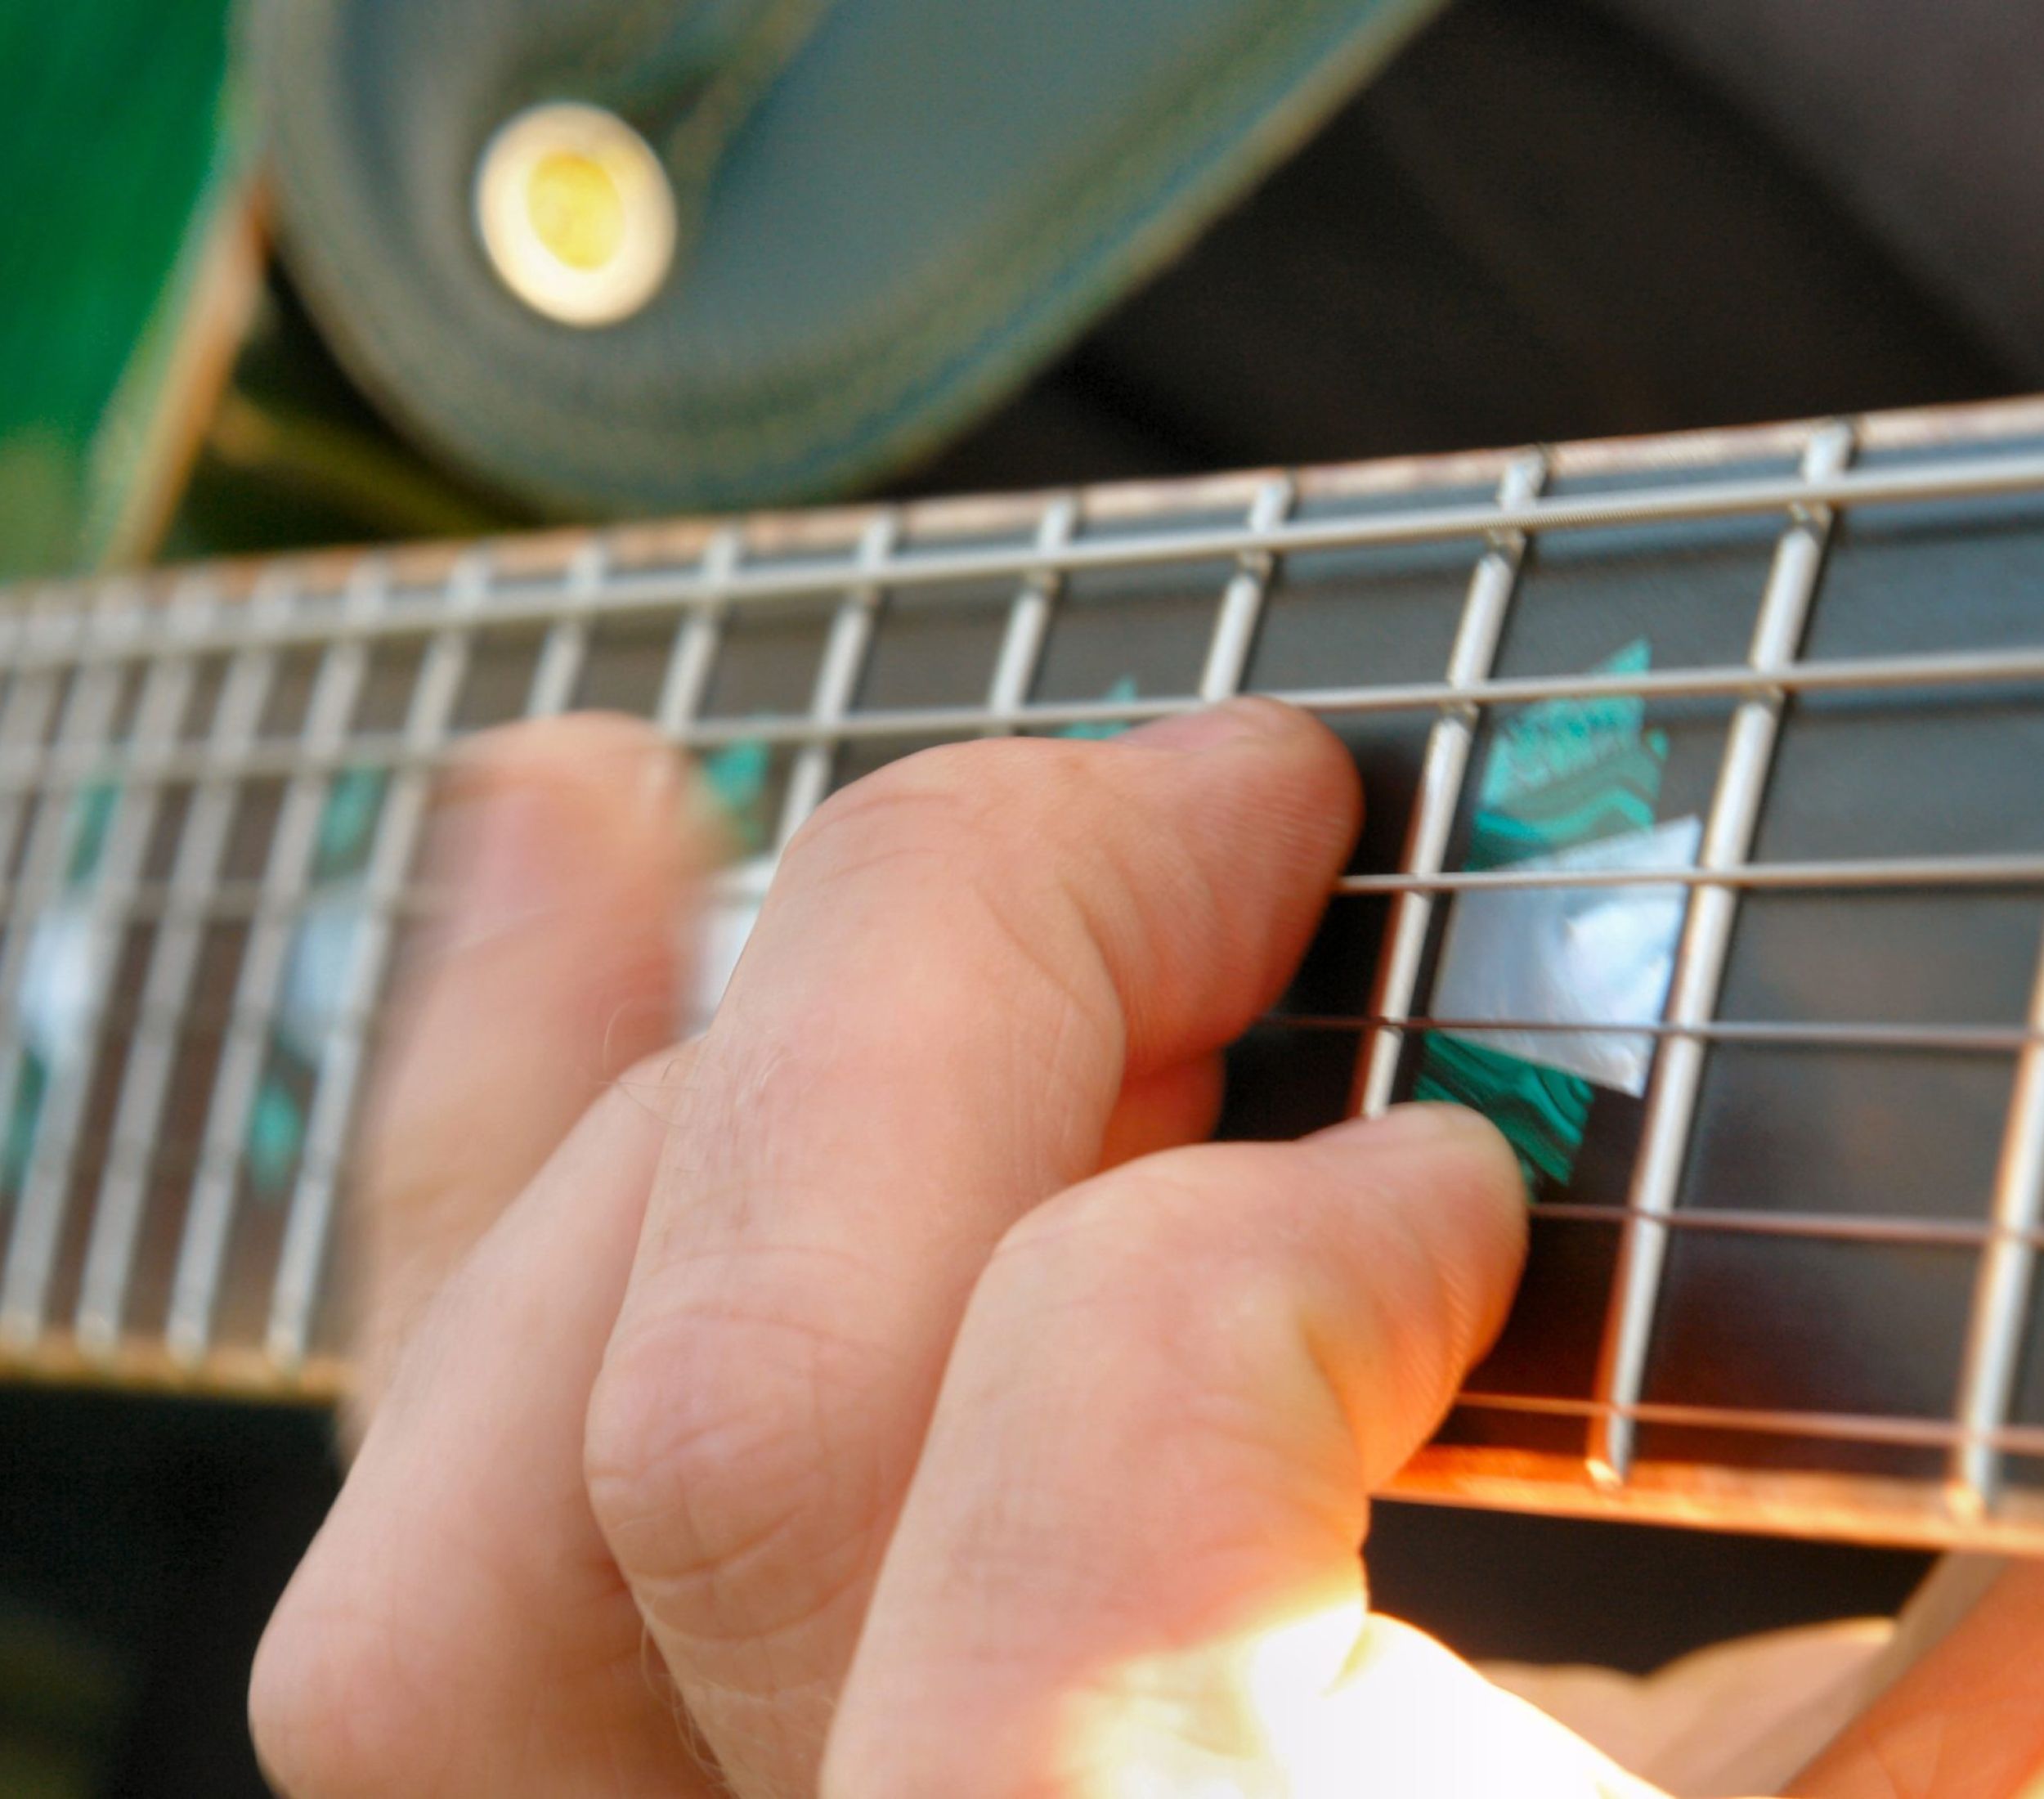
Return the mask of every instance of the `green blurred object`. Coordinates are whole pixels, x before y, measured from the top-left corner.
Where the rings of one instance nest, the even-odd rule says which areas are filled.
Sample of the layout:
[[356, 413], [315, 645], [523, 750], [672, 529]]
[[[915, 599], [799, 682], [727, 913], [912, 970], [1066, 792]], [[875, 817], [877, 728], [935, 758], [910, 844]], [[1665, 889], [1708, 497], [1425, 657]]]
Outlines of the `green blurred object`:
[[231, 0], [0, 0], [0, 577], [91, 567], [137, 554], [175, 484], [195, 400], [211, 385], [239, 329], [237, 294], [252, 289], [255, 254], [249, 217], [246, 141], [227, 79]]

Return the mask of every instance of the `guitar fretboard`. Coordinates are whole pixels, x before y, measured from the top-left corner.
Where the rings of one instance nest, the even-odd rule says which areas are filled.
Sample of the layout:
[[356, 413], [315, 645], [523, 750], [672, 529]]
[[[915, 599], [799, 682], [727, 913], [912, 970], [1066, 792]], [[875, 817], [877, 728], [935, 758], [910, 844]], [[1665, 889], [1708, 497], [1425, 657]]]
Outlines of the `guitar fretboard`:
[[[1472, 1078], [1517, 1081], [1546, 1112], [1528, 1130], [1535, 1252], [1513, 1323], [1404, 1487], [1436, 1497], [1907, 1541], [2044, 1545], [2044, 403], [1668, 439], [209, 568], [22, 594], [0, 624], [0, 1369], [39, 1376], [324, 1397], [342, 1385], [348, 1136], [396, 936], [427, 905], [414, 868], [435, 768], [459, 739], [499, 721], [590, 706], [637, 712], [700, 759], [746, 851], [715, 896], [708, 1006], [784, 843], [835, 787], [926, 744], [1005, 733], [1098, 734], [1242, 690], [1274, 693], [1324, 716], [1355, 749], [1369, 789], [1369, 825], [1296, 987], [1236, 1057], [1230, 1120], [1244, 1131], [1299, 1128]], [[1450, 1006], [1457, 949], [1504, 900], [1603, 891], [1662, 906], [1672, 974], [1649, 1015]], [[1529, 744], [1562, 767], [1536, 813], [1553, 850], [1599, 807], [1635, 810], [1634, 843], [1693, 847], [1612, 863], [1611, 841], [1524, 861], [1495, 852]], [[1635, 774], [1582, 787], [1606, 753]]]

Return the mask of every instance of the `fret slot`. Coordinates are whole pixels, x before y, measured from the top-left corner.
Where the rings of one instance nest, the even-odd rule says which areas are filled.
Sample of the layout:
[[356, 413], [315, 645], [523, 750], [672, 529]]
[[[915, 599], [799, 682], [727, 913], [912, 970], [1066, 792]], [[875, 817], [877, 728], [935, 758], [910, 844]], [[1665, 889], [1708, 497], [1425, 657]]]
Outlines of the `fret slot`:
[[648, 719], [656, 716], [670, 647], [676, 635], [676, 620], [670, 617], [637, 617], [589, 626], [586, 652], [572, 694], [576, 709], [621, 712]]
[[864, 711], [978, 705], [988, 689], [988, 673], [997, 663], [1016, 595], [1006, 585], [984, 584], [970, 587], [917, 590], [887, 597], [856, 698], [856, 710]]
[[1438, 681], [1450, 661], [1475, 572], [1490, 552], [1482, 542], [1459, 541], [1437, 545], [1289, 553], [1270, 584], [1245, 684], [1257, 692], [1317, 689], [1351, 682], [1360, 684]]
[[431, 642], [407, 639], [376, 644], [370, 653], [349, 730], [350, 736], [401, 736], [415, 692], [431, 654]]
[[[2044, 858], [2037, 882], [1988, 888], [1932, 884], [1889, 890], [1752, 890], [1743, 899], [1726, 958], [1719, 1016], [1725, 1020], [1863, 1020], [1878, 1023], [2021, 1026], [2024, 1021], [2024, 992], [2010, 972], [2022, 967], [2044, 930]], [[1879, 980], [1862, 978], [1872, 967], [1883, 971]]]
[[2013, 803], [2022, 793], [2020, 772], [2044, 768], [2044, 684], [2015, 695], [1806, 696], [1790, 709], [1777, 755], [1777, 794], [1761, 826], [1756, 852], [1763, 861], [1891, 855], [1953, 855], [2044, 852], [2044, 806]]
[[272, 898], [282, 897], [280, 888], [266, 882], [265, 874], [271, 861], [273, 844], [286, 812], [291, 787], [286, 779], [267, 776], [240, 783], [227, 823], [217, 877], [223, 886], [252, 886], [266, 890]]
[[2011, 1055], [1713, 1044], [1701, 1060], [1696, 1134], [1682, 1164], [1679, 1204], [1686, 1208], [1749, 1205], [1760, 1195], [1791, 1191], [1801, 1209], [1926, 1218], [1984, 1219], [1988, 1209], [1996, 1153], [2014, 1059]]
[[478, 632], [470, 649], [468, 679], [450, 724], [450, 735], [459, 736], [527, 716], [546, 638], [529, 630]]
[[[1826, 658], [2034, 648], [2039, 641], [2038, 595], [2044, 593], [2044, 496], [2028, 493], [1979, 500], [1856, 508], [1838, 518], [1804, 653]], [[1862, 458], [1862, 466], [1894, 465], [1893, 454]]]
[[[297, 646], [276, 653], [271, 661], [272, 671], [253, 739], [265, 744], [281, 744], [292, 751], [303, 746], [308, 714], [326, 662], [324, 649], [316, 646]], [[293, 610], [307, 603], [294, 599]]]
[[753, 721], [807, 715], [836, 609], [836, 601], [818, 598], [747, 613], [741, 609], [728, 620], [701, 709], [704, 718], [735, 721], [734, 735], [744, 736]]
[[[1227, 561], [1214, 559], [1123, 571], [1072, 573], [1066, 577], [1041, 657], [1032, 696], [1037, 702], [1092, 702], [1126, 698], [1177, 698], [1190, 704], [1196, 695], [1216, 614], [1238, 567]], [[1084, 525], [1077, 542], [1082, 546], [1112, 527]]]
[[[1966, 1251], [1925, 1245], [1845, 1244], [1678, 1232], [1669, 1238], [1656, 1331], [1640, 1393], [1641, 1403], [1767, 1411], [1831, 1413], [1933, 1422], [1947, 1429], [1978, 1258]], [[1642, 1460], [1702, 1459], [1741, 1467], [1764, 1464], [1934, 1479], [1942, 1471], [1936, 1448], [1899, 1450], [1880, 1444], [1784, 1434], [1714, 1442], [1686, 1429], [1672, 1440], [1647, 1429], [1636, 1445]]]

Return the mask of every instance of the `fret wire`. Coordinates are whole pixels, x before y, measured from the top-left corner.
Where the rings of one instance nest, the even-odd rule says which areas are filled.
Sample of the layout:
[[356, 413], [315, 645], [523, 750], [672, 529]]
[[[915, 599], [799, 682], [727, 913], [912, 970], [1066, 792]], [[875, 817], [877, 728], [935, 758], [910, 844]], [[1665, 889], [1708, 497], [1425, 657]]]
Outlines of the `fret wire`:
[[[1732, 481], [1535, 500], [1503, 512], [1491, 504], [1289, 521], [1262, 537], [1242, 526], [1163, 531], [1076, 541], [1060, 553], [1054, 567], [1065, 573], [1186, 562], [1226, 560], [1263, 550], [1273, 554], [1490, 537], [1497, 532], [1544, 532], [1692, 522], [1814, 508], [1916, 504], [2017, 495], [2044, 488], [2044, 455], [2006, 455], [1856, 471], [1824, 479]], [[814, 598], [861, 580], [890, 589], [1019, 579], [1046, 565], [1034, 548], [969, 546], [894, 554], [876, 566], [862, 568], [842, 555], [778, 565], [742, 574], [724, 590], [668, 571], [612, 576], [596, 608], [605, 617], [732, 599], [746, 603]], [[430, 637], [439, 621], [428, 608], [401, 605], [378, 617], [317, 618], [296, 614], [257, 636], [245, 617], [216, 628], [193, 648], [206, 655], [267, 645], [327, 647], [361, 637]], [[509, 594], [497, 599], [486, 621], [491, 626], [549, 626], [560, 614], [558, 589], [538, 594]], [[87, 644], [75, 660], [146, 658], [160, 646], [146, 629], [135, 643]], [[28, 671], [73, 661], [61, 653], [30, 650], [18, 666]]]
[[[1746, 665], [1614, 675], [1497, 678], [1458, 690], [1441, 682], [1338, 689], [1258, 690], [1266, 697], [1329, 716], [1359, 716], [1516, 704], [1552, 699], [1768, 698], [1777, 693], [1876, 693], [1902, 689], [1961, 689], [2044, 681], [2044, 645], [2031, 648], [1795, 663], [1763, 676]], [[678, 747], [695, 752], [718, 750], [736, 742], [838, 747], [855, 740], [970, 738], [999, 723], [1034, 732], [1080, 724], [1136, 724], [1185, 713], [1201, 703], [1190, 697], [1029, 703], [998, 720], [980, 706], [879, 710], [823, 720], [813, 714], [699, 721], [667, 734]], [[327, 749], [302, 742], [258, 744], [239, 756], [222, 757], [205, 747], [182, 747], [161, 766], [164, 780], [193, 780], [226, 773], [244, 778], [287, 777], [341, 765], [396, 769], [423, 759], [397, 733], [366, 734]], [[10, 758], [0, 751], [0, 796], [74, 789], [120, 772], [102, 753], [72, 747]], [[362, 642], [352, 636], [336, 642], [336, 649]], [[1369, 890], [1366, 876], [1355, 891]]]
[[[1468, 1034], [1501, 1031], [1591, 1036], [1605, 1034], [1665, 1039], [1692, 1038], [1706, 1043], [1769, 1047], [2015, 1055], [2041, 1039], [2039, 1027], [1710, 1020], [1691, 1024], [1665, 1020], [1649, 1022], [1540, 1020], [1504, 1017], [1472, 1019], [1405, 1015], [1396, 1021], [1414, 1034], [1441, 1032]], [[1360, 1033], [1383, 1021], [1373, 1015], [1270, 1013], [1257, 1022], [1270, 1028]]]
[[[1407, 886], [1395, 900], [1382, 940], [1372, 1008], [1383, 1020], [1369, 1037], [1360, 1068], [1353, 1110], [1365, 1116], [1380, 1116], [1390, 1106], [1405, 1039], [1397, 1022], [1411, 1006], [1434, 905], [1428, 890]], [[1441, 871], [1481, 716], [1473, 707], [1444, 710], [1430, 729], [1401, 863], [1405, 876], [1428, 877]], [[1449, 662], [1446, 684], [1461, 690], [1489, 677], [1517, 585], [1526, 541], [1522, 533], [1506, 532], [1495, 538], [1473, 571]], [[1537, 496], [1546, 478], [1546, 459], [1537, 453], [1514, 460], [1500, 481], [1499, 508], [1508, 510]]]
[[1280, 474], [1258, 487], [1248, 510], [1247, 527], [1260, 546], [1240, 554], [1238, 568], [1224, 591], [1196, 691], [1202, 703], [1215, 703], [1241, 691], [1276, 559], [1263, 545], [1289, 514], [1295, 496], [1291, 478]]
[[[689, 732], [700, 714], [716, 662], [725, 619], [725, 609], [719, 604], [692, 608], [684, 615], [675, 635], [654, 714], [655, 725], [672, 741]], [[705, 547], [702, 562], [702, 578], [715, 587], [728, 584], [737, 568], [743, 536], [737, 527], [725, 527], [715, 532]]]
[[[236, 988], [237, 1025], [221, 1046], [186, 1217], [165, 1335], [173, 1358], [190, 1365], [208, 1348], [218, 1285], [229, 1243], [249, 1122], [271, 1047], [269, 1039], [292, 937], [291, 921], [281, 913], [258, 919], [244, 946]], [[271, 901], [299, 897], [309, 886], [318, 826], [329, 794], [328, 766], [343, 754], [369, 668], [369, 639], [356, 636], [337, 644], [322, 656], [298, 738], [320, 760], [292, 778], [278, 807], [262, 889]], [[372, 559], [361, 564], [344, 600], [344, 613], [358, 617], [379, 610], [388, 603], [389, 578], [386, 565]]]
[[2016, 1390], [2025, 1324], [2033, 1307], [2037, 1228], [2044, 1221], [2044, 945], [2041, 945], [2028, 1014], [2033, 1036], [2019, 1060], [1996, 1175], [1991, 1217], [2000, 1233], [1983, 1257], [1976, 1277], [1956, 1411], [1959, 1423], [1972, 1433], [1955, 1455], [1952, 1473], [1959, 1502], [1983, 1510], [1992, 1505], [2001, 1478], [2000, 1458], [1983, 1433], [2006, 1421]]
[[[1706, 1047], [1696, 1035], [1675, 1035], [1661, 1044], [1650, 1080], [1640, 1143], [1634, 1156], [1628, 1205], [1636, 1215], [1621, 1235], [1597, 1377], [1597, 1392], [1612, 1406], [1593, 1424], [1588, 1460], [1594, 1478], [1622, 1484], [1629, 1471], [1634, 1444], [1634, 1419], [1626, 1409], [1640, 1401], [1665, 1274], [1668, 1238], [1659, 1221], [1675, 1208], [1693, 1131]], [[1716, 791], [1697, 857], [1699, 868], [1713, 877], [1741, 868], [1750, 856], [1786, 698], [1777, 692], [1741, 701], [1729, 724]], [[1766, 675], [1791, 664], [1800, 652], [1831, 523], [1828, 511], [1813, 505], [1803, 509], [1779, 541], [1759, 610], [1748, 661], [1757, 673]], [[1741, 891], [1735, 883], [1712, 881], [1693, 888], [1679, 944], [1665, 1016], [1676, 1025], [1701, 1024], [1715, 1015]], [[1836, 424], [1818, 431], [1804, 455], [1801, 473], [1814, 487], [1839, 475], [1852, 454], [1851, 428]]]
[[[150, 1159], [161, 1130], [183, 1018], [191, 1007], [208, 925], [217, 917], [208, 903], [217, 891], [240, 791], [233, 778], [217, 777], [192, 790], [161, 910], [144, 908], [141, 886], [120, 902], [129, 917], [152, 917], [159, 922], [143, 985], [141, 1007], [165, 1022], [164, 1030], [135, 1031], [110, 1133], [107, 1160], [95, 1209], [75, 1326], [78, 1342], [88, 1357], [104, 1359], [116, 1353], [126, 1316], [130, 1282], [150, 1184]], [[208, 742], [229, 755], [254, 741], [274, 686], [280, 660], [273, 650], [243, 652], [228, 664], [208, 727]], [[288, 611], [294, 594], [291, 576], [280, 568], [268, 574], [248, 603], [258, 612]]]
[[2044, 1428], [2011, 1424], [1978, 1433], [1952, 1420], [1836, 1411], [1704, 1406], [1672, 1402], [1611, 1401], [1464, 1390], [1455, 1403], [1477, 1409], [1590, 1419], [1593, 1425], [1620, 1415], [1632, 1423], [1802, 1437], [1880, 1446], [1944, 1450], [1978, 1440], [2007, 1453], [2044, 1456]]
[[[885, 589], [877, 581], [863, 581], [839, 603], [815, 682], [809, 717], [813, 738], [799, 753], [788, 778], [775, 840], [777, 856], [827, 795], [836, 756], [839, 730], [855, 698], [872, 643]], [[899, 515], [890, 510], [878, 514], [866, 527], [856, 561], [862, 573], [884, 567], [891, 559], [899, 530]]]
[[[1011, 735], [1037, 679], [1053, 616], [1062, 590], [1061, 578], [1048, 568], [1040, 568], [1024, 577], [1011, 602], [988, 689], [985, 711], [990, 722], [981, 728], [985, 735]], [[1038, 523], [1033, 542], [1039, 556], [1055, 558], [1072, 540], [1078, 522], [1079, 507], [1075, 496], [1060, 494], [1047, 502]]]
[[281, 1368], [295, 1368], [307, 1353], [329, 1237], [346, 1133], [354, 1115], [366, 1048], [368, 1026], [395, 940], [397, 908], [421, 838], [430, 795], [431, 762], [444, 748], [472, 661], [475, 621], [486, 599], [489, 568], [482, 552], [473, 552], [459, 564], [450, 579], [446, 600], [450, 627], [433, 638], [416, 675], [404, 733], [421, 758], [392, 782], [378, 814], [338, 1026], [327, 1031], [315, 1079], [296, 1183], [290, 1201], [273, 1285], [265, 1347]]
[[[123, 782], [115, 791], [113, 815], [94, 866], [81, 926], [85, 942], [78, 952], [85, 985], [75, 1017], [65, 1025], [73, 1038], [50, 1074], [40, 1101], [0, 1298], [0, 1335], [18, 1344], [34, 1339], [44, 1327], [48, 1294], [74, 1179], [84, 1112], [101, 1054], [105, 1013], [120, 962], [129, 918], [120, 899], [132, 891], [155, 826], [161, 788], [145, 778]], [[195, 661], [174, 653], [148, 666], [129, 738], [130, 770], [145, 776], [176, 741], [195, 680]], [[173, 639], [204, 627], [220, 603], [213, 590], [195, 579], [182, 583], [168, 603]]]
[[589, 612], [600, 590], [610, 555], [607, 538], [594, 535], [573, 556], [563, 584], [566, 612], [548, 630], [535, 665], [523, 711], [527, 718], [551, 717], [567, 711], [572, 705], [585, 661], [590, 633]]
[[[0, 1038], [0, 1110], [11, 1118], [29, 1056], [24, 1021], [24, 987], [38, 945], [49, 943], [39, 927], [61, 892], [83, 828], [81, 809], [69, 795], [44, 796], [29, 822], [20, 876], [10, 888], [0, 960], [0, 1015], [10, 1021]], [[42, 1258], [39, 1240], [45, 1227], [39, 1205], [31, 1209], [26, 1178], [15, 1197], [4, 1276], [0, 1281], [0, 1342], [17, 1348], [32, 1339], [39, 1328], [39, 1283], [34, 1317], [25, 1302], [31, 1276]], [[111, 732], [120, 698], [123, 666], [110, 661], [83, 669], [74, 678], [56, 726], [56, 742], [104, 744]], [[131, 584], [118, 583], [100, 590], [86, 628], [90, 636], [113, 635], [131, 626], [140, 601]], [[46, 1104], [39, 1101], [31, 1125], [31, 1161], [48, 1117]]]

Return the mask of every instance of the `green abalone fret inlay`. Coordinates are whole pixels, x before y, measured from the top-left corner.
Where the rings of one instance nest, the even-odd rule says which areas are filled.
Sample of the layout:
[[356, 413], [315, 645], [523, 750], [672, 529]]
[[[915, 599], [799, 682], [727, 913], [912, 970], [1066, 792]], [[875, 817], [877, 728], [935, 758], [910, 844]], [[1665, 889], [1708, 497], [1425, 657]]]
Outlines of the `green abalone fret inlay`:
[[[1493, 868], [1653, 826], [1669, 747], [1665, 733], [1643, 729], [1644, 702], [1636, 695], [1539, 702], [1500, 725], [1484, 764], [1465, 863], [1471, 871]], [[1490, 1117], [1515, 1148], [1531, 1194], [1567, 1186], [1587, 1128], [1594, 1088], [1587, 1079], [1444, 1032], [1434, 1032], [1423, 1045], [1413, 1091], [1414, 1099], [1464, 1103]], [[1651, 648], [1643, 638], [1625, 646], [1594, 671], [1600, 674], [1643, 674], [1651, 665]]]

